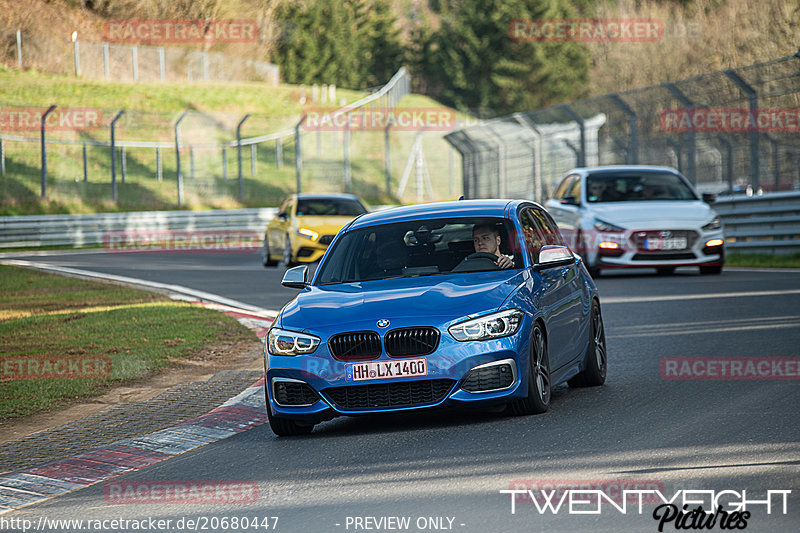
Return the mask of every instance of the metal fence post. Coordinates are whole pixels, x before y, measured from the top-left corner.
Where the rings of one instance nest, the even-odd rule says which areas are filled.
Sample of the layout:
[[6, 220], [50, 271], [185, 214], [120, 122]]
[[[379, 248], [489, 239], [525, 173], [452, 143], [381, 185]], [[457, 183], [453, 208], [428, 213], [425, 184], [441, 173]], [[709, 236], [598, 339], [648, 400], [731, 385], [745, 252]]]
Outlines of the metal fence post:
[[255, 178], [256, 174], [256, 167], [257, 149], [256, 144], [250, 144], [250, 169], [251, 177]]
[[6, 172], [6, 164], [5, 159], [4, 144], [3, 139], [0, 139], [0, 176], [5, 176]]
[[502, 198], [506, 197], [507, 183], [507, 175], [506, 168], [507, 152], [505, 143], [500, 135], [492, 128], [491, 124], [485, 124], [486, 131], [490, 133], [490, 135], [496, 139], [498, 148], [497, 149], [498, 172], [497, 177], [497, 197]]
[[236, 131], [237, 143], [237, 151], [238, 173], [239, 200], [242, 200], [244, 195], [244, 191], [242, 169], [242, 158], [241, 129], [244, 122], [248, 119], [250, 115], [246, 113], [242, 118], [237, 125]]
[[57, 106], [52, 104], [43, 114], [41, 118], [41, 198], [46, 198], [47, 169], [46, 135], [46, 118]]
[[133, 82], [138, 82], [138, 49], [136, 45], [133, 45], [131, 49], [132, 57]]
[[74, 65], [75, 73], [76, 77], [80, 76], [80, 68], [79, 47], [79, 43], [76, 38], [73, 40], [74, 56]]
[[387, 125], [384, 130], [385, 167], [385, 184], [387, 197], [391, 195], [391, 158], [390, 133], [391, 121], [387, 121]]
[[162, 158], [161, 148], [157, 146], [156, 151], [157, 178], [158, 182], [162, 182], [163, 175]]
[[350, 140], [349, 119], [349, 113], [345, 113], [346, 120], [345, 129], [343, 134], [344, 166], [345, 193], [350, 193], [351, 181], [352, 178], [351, 173], [350, 150], [349, 142]]
[[765, 134], [766, 139], [769, 141], [772, 149], [773, 163], [774, 185], [775, 188], [773, 192], [777, 192], [779, 190], [780, 170], [780, 164], [779, 151], [780, 145], [778, 141], [772, 136], [768, 134]]
[[[759, 133], [755, 127], [748, 132], [750, 167], [750, 184], [754, 190], [760, 189], [760, 165], [759, 142]], [[756, 90], [743, 79], [733, 69], [729, 69], [722, 72], [748, 96], [750, 115], [750, 119], [756, 124], [758, 109], [758, 95]]]
[[165, 52], [163, 47], [159, 47], [158, 51], [159, 59], [159, 73], [160, 81], [164, 82], [165, 78]]
[[109, 79], [110, 75], [109, 51], [109, 43], [105, 42], [103, 44], [103, 51], [104, 73], [105, 80]]
[[726, 147], [727, 163], [727, 174], [728, 192], [733, 193], [733, 150], [732, 143], [723, 135], [719, 134], [715, 137]]
[[208, 62], [208, 53], [206, 49], [201, 52], [202, 66], [202, 75], [204, 81], [208, 81], [209, 77]]
[[[693, 185], [697, 185], [696, 166], [696, 137], [694, 128], [689, 128], [687, 135], [689, 140], [688, 144], [687, 165], [687, 176]], [[689, 99], [683, 92], [679, 90], [675, 84], [667, 82], [661, 84], [683, 105], [689, 110], [690, 114], [695, 107], [694, 102]]]
[[112, 200], [116, 203], [118, 199], [116, 177], [116, 157], [115, 134], [115, 129], [116, 123], [122, 116], [125, 112], [125, 110], [120, 110], [111, 122], [110, 125], [110, 144], [111, 166], [112, 188]]
[[638, 164], [638, 138], [637, 115], [621, 98], [618, 94], [614, 94], [609, 97], [623, 112], [627, 116], [629, 127], [629, 141], [627, 149], [627, 163], [633, 165]]
[[676, 155], [677, 159], [677, 164], [679, 172], [683, 172], [682, 153], [682, 149], [680, 143], [678, 143], [668, 136], [666, 139], [667, 144], [673, 149]]
[[577, 166], [582, 167], [586, 166], [586, 146], [585, 127], [583, 119], [578, 115], [566, 104], [559, 104], [557, 107], [565, 112], [571, 120], [577, 123], [580, 133], [580, 143], [579, 152], [577, 156]]
[[126, 155], [126, 151], [124, 146], [120, 147], [121, 165], [121, 179], [122, 183], [126, 183], [126, 167], [127, 169], [126, 161], [127, 163]]
[[276, 165], [277, 169], [281, 169], [283, 165], [283, 161], [282, 142], [280, 138], [276, 138]]
[[190, 179], [193, 180], [195, 179], [195, 166], [194, 149], [192, 145], [190, 145], [189, 148], [190, 170]]
[[227, 181], [227, 151], [226, 146], [223, 145], [221, 149], [222, 167], [223, 179]]
[[183, 181], [181, 172], [180, 149], [179, 126], [182, 121], [188, 114], [190, 110], [185, 110], [178, 119], [174, 127], [176, 158], [177, 194], [178, 206], [181, 207], [183, 202]]
[[83, 143], [82, 150], [83, 173], [83, 178], [84, 184], [88, 182], [87, 156], [87, 145]]
[[448, 150], [448, 166], [449, 182], [448, 192], [450, 197], [454, 196], [455, 182], [454, 156], [454, 148], [450, 147]]
[[533, 166], [534, 186], [534, 199], [540, 202], [542, 202], [545, 195], [542, 180], [543, 151], [542, 140], [542, 134], [535, 122], [529, 115], [525, 114], [515, 113], [514, 117], [519, 124], [533, 132], [536, 139], [533, 146], [533, 156], [534, 162]]
[[18, 69], [22, 71], [22, 48], [21, 35], [21, 31], [18, 29], [16, 32], [17, 57], [18, 63]]
[[296, 192], [300, 193], [302, 189], [301, 186], [302, 164], [301, 139], [300, 129], [307, 117], [305, 114], [295, 126], [295, 155], [296, 177]]

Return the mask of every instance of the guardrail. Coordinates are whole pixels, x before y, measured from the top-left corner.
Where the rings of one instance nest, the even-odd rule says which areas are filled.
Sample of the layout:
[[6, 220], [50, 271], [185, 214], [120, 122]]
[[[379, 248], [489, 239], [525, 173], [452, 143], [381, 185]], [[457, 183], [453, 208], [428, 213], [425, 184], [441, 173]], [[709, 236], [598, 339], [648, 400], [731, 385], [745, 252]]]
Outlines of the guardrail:
[[727, 250], [743, 253], [765, 253], [770, 254], [791, 253], [800, 251], [800, 192], [768, 193], [762, 196], [742, 197], [720, 196], [713, 205], [714, 210], [720, 215], [723, 223]]
[[[192, 230], [243, 230], [263, 232], [268, 222], [277, 212], [277, 208], [251, 208], [246, 209], [199, 211], [166, 211], [111, 213], [84, 215], [43, 215], [0, 217], [0, 248], [32, 248], [46, 246], [69, 246], [78, 247], [103, 246], [105, 233], [112, 231]], [[783, 192], [750, 197], [719, 196], [713, 207], [723, 220], [727, 249], [747, 253], [790, 253], [800, 251], [800, 192]], [[384, 209], [390, 206], [373, 206], [372, 210]]]
[[0, 217], [0, 248], [28, 248], [48, 246], [65, 246], [80, 247], [103, 246], [106, 233], [115, 231], [192, 230], [219, 230], [252, 231], [263, 233], [268, 222], [277, 212], [277, 208], [252, 208], [248, 209], [197, 211], [167, 211], [112, 213], [81, 215], [53, 215]]

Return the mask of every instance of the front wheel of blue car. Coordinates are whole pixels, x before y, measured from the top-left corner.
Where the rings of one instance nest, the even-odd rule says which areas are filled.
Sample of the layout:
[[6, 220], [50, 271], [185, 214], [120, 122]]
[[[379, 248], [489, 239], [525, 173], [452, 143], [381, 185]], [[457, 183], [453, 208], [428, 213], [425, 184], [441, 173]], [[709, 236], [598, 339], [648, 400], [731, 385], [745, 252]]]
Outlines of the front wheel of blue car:
[[529, 359], [528, 392], [528, 397], [516, 401], [510, 405], [511, 412], [515, 415], [541, 414], [547, 411], [549, 407], [551, 391], [550, 382], [550, 371], [546, 340], [541, 325], [537, 322], [533, 328], [531, 336], [531, 351]]
[[591, 336], [589, 349], [587, 350], [586, 365], [585, 369], [568, 381], [569, 386], [574, 388], [581, 387], [598, 386], [604, 384], [606, 378], [607, 368], [607, 354], [603, 322], [598, 302], [595, 300], [592, 304], [591, 315]]

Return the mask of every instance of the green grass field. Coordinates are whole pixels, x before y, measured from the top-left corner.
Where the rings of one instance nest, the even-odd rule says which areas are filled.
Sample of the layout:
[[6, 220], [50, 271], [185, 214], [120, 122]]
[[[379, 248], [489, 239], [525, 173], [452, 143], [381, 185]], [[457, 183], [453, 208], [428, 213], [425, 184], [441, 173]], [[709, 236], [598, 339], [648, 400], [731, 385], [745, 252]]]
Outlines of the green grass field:
[[[85, 281], [14, 267], [0, 266], [0, 421], [54, 409], [77, 399], [101, 394], [110, 386], [141, 378], [181, 360], [199, 355], [205, 346], [223, 342], [227, 344], [241, 340], [255, 340], [254, 334], [234, 319], [219, 312], [172, 300], [160, 295], [102, 283]], [[20, 379], [37, 374], [29, 372], [31, 368], [44, 370], [47, 360], [52, 364], [71, 358], [80, 361], [108, 361], [110, 373], [99, 379], [73, 378]]]
[[[275, 206], [296, 187], [294, 136], [283, 140], [279, 148], [275, 140], [242, 149], [242, 176], [244, 195], [240, 201], [237, 152], [233, 147], [223, 150], [198, 145], [234, 140], [236, 125], [246, 112], [251, 115], [241, 128], [244, 139], [293, 128], [303, 113], [297, 86], [250, 83], [169, 85], [154, 83], [117, 83], [0, 69], [0, 109], [18, 111], [18, 106], [43, 107], [56, 103], [61, 109], [90, 108], [99, 110], [102, 124], [98, 128], [79, 131], [52, 130], [48, 137], [74, 144], [47, 144], [48, 174], [45, 199], [41, 198], [41, 150], [38, 142], [4, 141], [6, 174], [0, 178], [0, 215], [157, 210], [178, 208], [176, 150], [161, 149], [161, 181], [158, 177], [156, 148], [128, 148], [117, 153], [118, 202], [112, 201], [110, 148], [86, 145], [86, 178], [84, 182], [83, 142], [110, 139], [110, 121], [122, 107], [128, 110], [117, 123], [116, 140], [174, 142], [174, 125], [183, 110], [191, 110], [181, 124], [181, 164], [184, 193], [182, 208], [197, 209]], [[418, 185], [413, 171], [404, 195], [397, 197], [398, 185], [411, 153], [415, 132], [397, 131], [390, 134], [391, 160], [390, 194], [386, 193], [383, 131], [355, 131], [350, 134], [351, 190], [373, 205], [457, 197], [461, 189], [460, 159], [443, 139], [444, 131], [422, 132], [424, 154], [432, 193]], [[344, 133], [340, 131], [301, 132], [303, 191], [340, 192], [345, 191]], [[436, 102], [420, 95], [408, 95], [399, 103], [402, 108], [441, 108]], [[337, 90], [337, 98], [350, 103], [365, 95], [354, 91]], [[32, 129], [4, 133], [38, 139], [39, 131]], [[283, 152], [280, 169], [278, 151]]]
[[726, 266], [739, 267], [754, 267], [777, 268], [800, 268], [800, 253], [788, 254], [774, 254], [776, 255], [763, 254], [729, 253], [726, 258]]

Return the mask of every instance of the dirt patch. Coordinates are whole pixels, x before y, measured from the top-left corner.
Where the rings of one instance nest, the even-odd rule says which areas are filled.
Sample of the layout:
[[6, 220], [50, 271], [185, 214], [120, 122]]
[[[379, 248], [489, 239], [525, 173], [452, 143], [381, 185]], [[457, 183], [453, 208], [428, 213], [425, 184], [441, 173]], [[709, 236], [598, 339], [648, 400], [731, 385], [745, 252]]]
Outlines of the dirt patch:
[[0, 442], [6, 442], [44, 430], [56, 427], [95, 413], [118, 403], [132, 401], [144, 401], [154, 397], [179, 383], [186, 382], [206, 381], [219, 371], [231, 369], [252, 370], [263, 370], [263, 345], [261, 341], [255, 340], [213, 345], [204, 348], [200, 354], [189, 360], [174, 358], [170, 360], [173, 366], [149, 377], [114, 387], [104, 394], [51, 412], [38, 414], [16, 420], [0, 422]]

